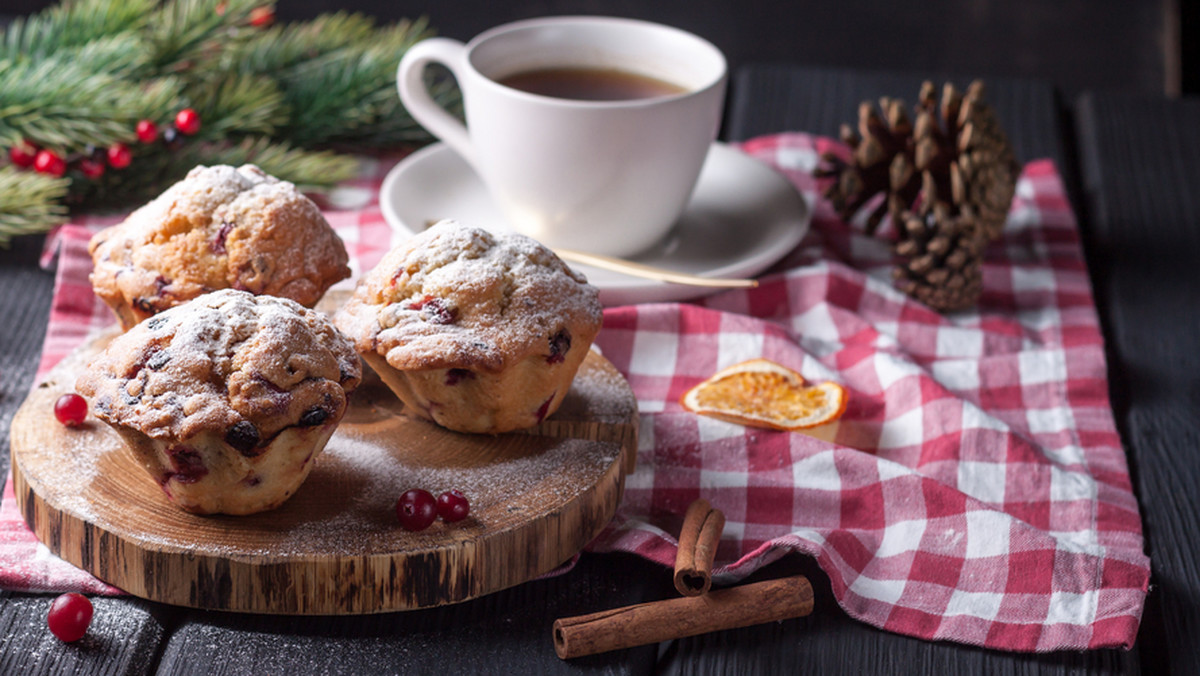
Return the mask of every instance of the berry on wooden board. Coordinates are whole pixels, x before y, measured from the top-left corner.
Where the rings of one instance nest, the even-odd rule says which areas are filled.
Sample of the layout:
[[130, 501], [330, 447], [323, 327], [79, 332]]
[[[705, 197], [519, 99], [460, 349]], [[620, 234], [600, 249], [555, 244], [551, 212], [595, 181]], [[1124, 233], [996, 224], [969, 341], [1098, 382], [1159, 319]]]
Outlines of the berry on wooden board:
[[54, 408], [54, 413], [57, 420], [67, 427], [76, 427], [82, 425], [88, 413], [88, 405], [86, 401], [81, 395], [74, 393], [65, 393], [57, 399]]
[[465, 518], [469, 514], [470, 508], [469, 502], [465, 496], [458, 490], [448, 490], [439, 495], [437, 499], [437, 512], [444, 522], [456, 522]]
[[402, 527], [410, 531], [418, 531], [426, 529], [436, 520], [438, 513], [435, 499], [428, 491], [421, 489], [410, 489], [400, 496], [396, 506], [397, 517]]

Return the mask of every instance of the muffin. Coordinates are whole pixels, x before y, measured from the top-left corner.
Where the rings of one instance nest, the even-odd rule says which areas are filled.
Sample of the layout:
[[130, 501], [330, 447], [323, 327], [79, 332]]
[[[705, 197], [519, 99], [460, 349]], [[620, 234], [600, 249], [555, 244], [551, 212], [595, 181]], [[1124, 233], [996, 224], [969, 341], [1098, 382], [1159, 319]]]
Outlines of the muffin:
[[514, 235], [497, 237], [483, 230], [443, 220], [389, 252], [359, 283], [348, 303], [335, 315], [335, 323], [351, 339], [363, 359], [402, 400], [407, 412], [459, 432], [498, 433], [535, 426], [558, 408], [601, 325], [602, 312], [597, 289], [545, 247], [529, 237]]
[[214, 292], [166, 310], [115, 338], [79, 378], [75, 388], [91, 400], [95, 415], [115, 429], [172, 502], [192, 513], [250, 514], [278, 507], [300, 487], [346, 410], [348, 397], [361, 379], [361, 363], [352, 346], [323, 314], [290, 300], [228, 289]]
[[95, 293], [113, 310], [125, 330], [158, 312], [211, 291], [227, 288], [289, 298], [309, 308], [315, 305], [330, 286], [350, 275], [346, 248], [315, 205], [291, 183], [278, 180], [252, 165], [238, 166], [196, 166], [187, 176], [119, 224], [96, 233], [88, 245], [95, 266], [90, 278]]

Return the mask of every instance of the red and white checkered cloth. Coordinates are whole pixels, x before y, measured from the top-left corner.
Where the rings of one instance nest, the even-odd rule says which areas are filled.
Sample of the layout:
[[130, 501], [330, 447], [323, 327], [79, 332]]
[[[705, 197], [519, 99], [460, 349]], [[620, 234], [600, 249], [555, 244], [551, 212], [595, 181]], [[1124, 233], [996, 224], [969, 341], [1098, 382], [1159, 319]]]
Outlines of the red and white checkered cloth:
[[[642, 414], [638, 469], [627, 480], [625, 498], [612, 524], [588, 548], [593, 551], [629, 551], [672, 566], [678, 529], [689, 502], [702, 496], [727, 515], [717, 559], [717, 583], [731, 583], [792, 550], [812, 555], [830, 578], [836, 599], [849, 614], [878, 627], [912, 636], [1026, 652], [1133, 645], [1150, 575], [1128, 469], [1109, 405], [1103, 344], [1073, 213], [1053, 163], [1037, 160], [1025, 166], [1003, 238], [986, 251], [983, 299], [974, 311], [940, 316], [894, 290], [889, 282], [889, 245], [841, 222], [821, 199], [810, 173], [820, 152], [837, 142], [801, 134], [781, 134], [748, 141], [742, 148], [788, 175], [815, 208], [814, 226], [801, 244], [751, 290], [728, 291], [694, 303], [649, 304], [608, 309], [597, 345], [631, 382]], [[841, 421], [803, 434], [752, 429], [693, 415], [677, 404], [684, 391], [726, 365], [762, 356], [798, 369], [808, 380], [836, 380], [847, 388], [850, 403]], [[87, 288], [86, 228], [63, 228], [58, 281], [43, 371], [109, 318]], [[7, 588], [88, 588], [90, 578], [27, 544], [30, 552], [14, 557], [22, 527], [8, 491], [0, 508], [0, 586]], [[391, 237], [375, 203], [359, 209], [327, 212], [362, 270], [375, 263]], [[14, 570], [47, 572], [14, 577]]]

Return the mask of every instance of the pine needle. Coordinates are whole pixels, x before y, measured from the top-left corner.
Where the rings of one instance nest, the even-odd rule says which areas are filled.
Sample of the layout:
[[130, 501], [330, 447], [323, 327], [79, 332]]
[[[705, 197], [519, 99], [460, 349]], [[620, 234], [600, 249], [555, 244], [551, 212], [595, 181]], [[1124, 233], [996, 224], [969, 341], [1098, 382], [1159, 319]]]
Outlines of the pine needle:
[[62, 203], [69, 186], [69, 180], [32, 172], [22, 171], [10, 166], [0, 167], [0, 247], [8, 248], [12, 237], [25, 234], [30, 234], [43, 231], [66, 220], [67, 208]]

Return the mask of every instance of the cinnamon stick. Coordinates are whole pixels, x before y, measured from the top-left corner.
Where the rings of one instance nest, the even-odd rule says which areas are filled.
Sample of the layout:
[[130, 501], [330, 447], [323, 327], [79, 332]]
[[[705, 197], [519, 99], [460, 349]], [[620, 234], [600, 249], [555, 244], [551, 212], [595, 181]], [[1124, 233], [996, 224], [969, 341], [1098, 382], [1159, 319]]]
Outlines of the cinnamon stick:
[[716, 631], [747, 626], [808, 615], [813, 609], [813, 592], [808, 580], [802, 575], [716, 590], [699, 596], [681, 597], [645, 603], [556, 620], [553, 626], [553, 636], [556, 652], [561, 659], [568, 659]]
[[711, 585], [711, 574], [717, 547], [722, 534], [725, 521], [724, 513], [714, 508], [705, 499], [697, 499], [689, 507], [685, 516], [679, 539], [679, 546], [674, 568], [674, 585], [679, 592], [685, 596], [695, 596], [707, 592]]

